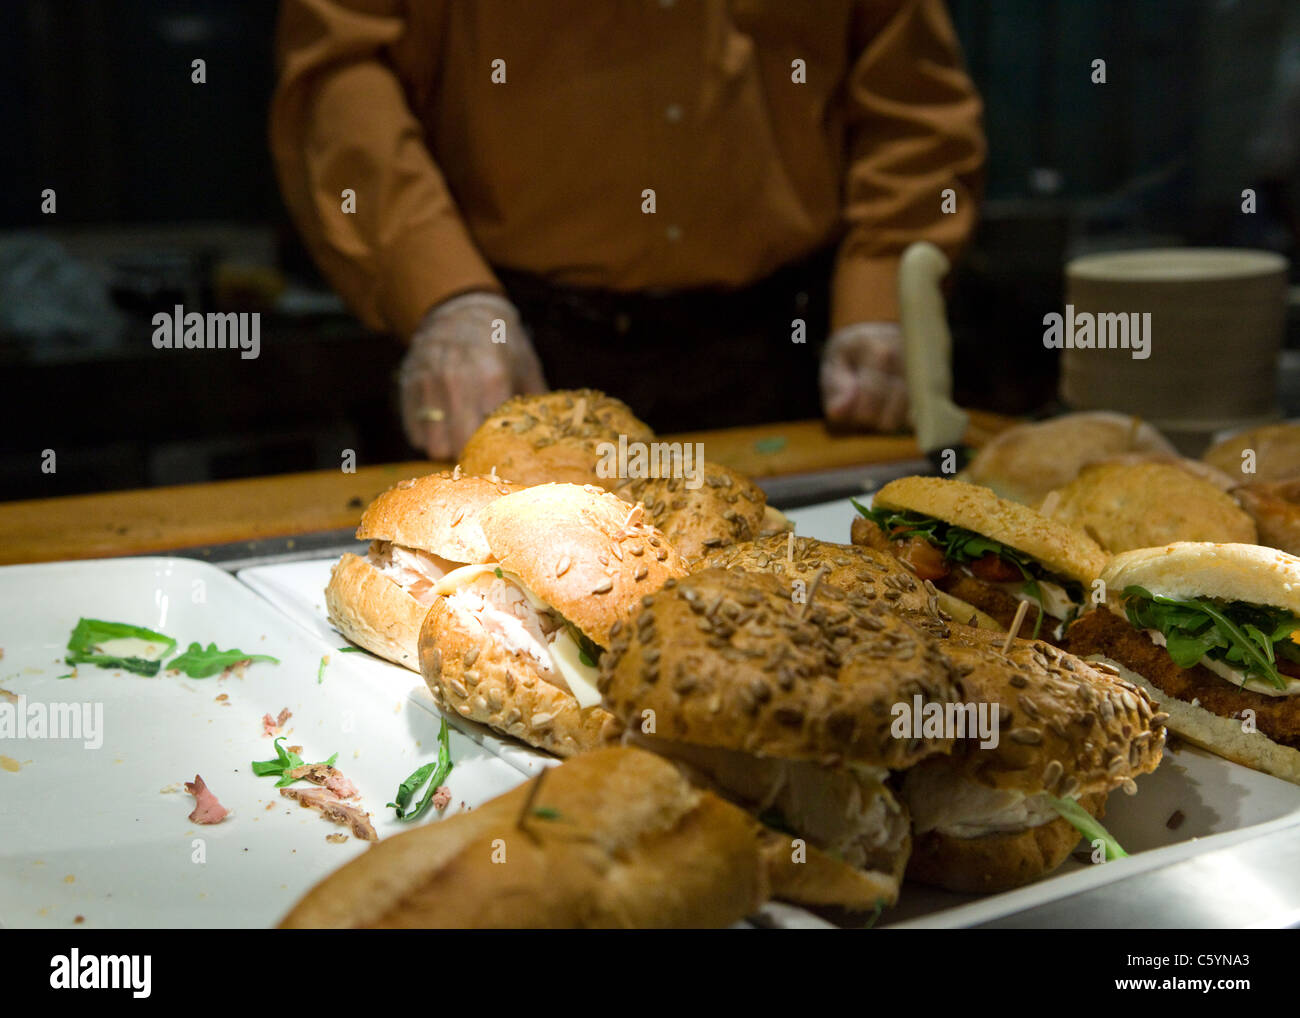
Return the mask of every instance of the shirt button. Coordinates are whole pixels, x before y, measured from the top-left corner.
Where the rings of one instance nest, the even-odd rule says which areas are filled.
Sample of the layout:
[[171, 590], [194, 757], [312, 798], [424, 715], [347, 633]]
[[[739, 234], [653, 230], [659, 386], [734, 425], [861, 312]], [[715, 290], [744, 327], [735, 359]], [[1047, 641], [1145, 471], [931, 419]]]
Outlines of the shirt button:
[[675, 224], [671, 224], [666, 227], [665, 234], [666, 238], [671, 242], [675, 242], [681, 240], [682, 232], [680, 227]]
[[677, 123], [681, 121], [683, 115], [683, 111], [681, 106], [675, 103], [670, 105], [665, 109], [664, 113], [666, 120], [670, 123]]

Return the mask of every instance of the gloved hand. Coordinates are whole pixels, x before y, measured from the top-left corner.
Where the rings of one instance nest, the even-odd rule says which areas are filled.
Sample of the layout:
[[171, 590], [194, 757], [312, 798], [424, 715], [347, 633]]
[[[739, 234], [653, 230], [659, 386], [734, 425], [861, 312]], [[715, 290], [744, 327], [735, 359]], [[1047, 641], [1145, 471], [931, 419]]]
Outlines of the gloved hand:
[[908, 398], [903, 372], [902, 336], [899, 324], [887, 322], [865, 322], [842, 327], [831, 335], [821, 359], [820, 378], [823, 411], [828, 421], [857, 428], [890, 431], [900, 428], [906, 421]]
[[[409, 440], [433, 459], [454, 458], [488, 413], [514, 394], [546, 392], [547, 386], [537, 357], [513, 304], [499, 295], [477, 291], [452, 298], [430, 310], [417, 328], [399, 371], [402, 422]], [[503, 322], [505, 342], [493, 342], [493, 321]]]

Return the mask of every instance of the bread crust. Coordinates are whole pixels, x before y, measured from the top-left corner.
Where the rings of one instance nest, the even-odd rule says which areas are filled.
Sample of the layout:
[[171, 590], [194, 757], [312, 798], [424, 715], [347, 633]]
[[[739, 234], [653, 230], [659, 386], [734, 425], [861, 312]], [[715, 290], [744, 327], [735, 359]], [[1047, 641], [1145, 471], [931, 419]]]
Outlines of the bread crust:
[[651, 521], [686, 558], [701, 556], [709, 550], [756, 538], [766, 526], [766, 496], [760, 487], [739, 473], [719, 464], [706, 462], [701, 465], [702, 485], [695, 489], [689, 489], [685, 478], [650, 478], [630, 480], [613, 489], [617, 495], [630, 503], [643, 503]]
[[1176, 456], [1176, 449], [1151, 425], [1126, 415], [1107, 411], [1090, 411], [1068, 414], [1048, 420], [1017, 425], [998, 434], [978, 452], [959, 479], [988, 487], [1002, 497], [1030, 506], [1037, 506], [1049, 492], [1073, 479], [1085, 464], [1110, 456], [1133, 452], [1151, 452]]
[[1079, 475], [1043, 503], [1052, 518], [1091, 536], [1105, 551], [1113, 554], [1134, 549], [1161, 546], [1180, 541], [1200, 541], [1253, 543], [1258, 539], [1254, 522], [1229, 494], [1214, 485], [1172, 465], [1152, 462], [1110, 463], [1085, 467]]
[[[1238, 483], [1272, 483], [1300, 476], [1300, 424], [1281, 422], [1248, 430], [1229, 437], [1215, 444], [1202, 455], [1203, 461], [1219, 469]], [[1247, 450], [1253, 451], [1254, 474], [1243, 473], [1243, 453]]]
[[486, 725], [560, 757], [568, 757], [612, 743], [622, 729], [616, 719], [599, 704], [583, 709], [571, 693], [548, 682], [526, 656], [510, 651], [486, 633], [473, 618], [456, 608], [454, 600], [440, 598], [425, 617], [418, 641], [419, 669], [439, 709]]
[[726, 927], [756, 910], [769, 895], [754, 819], [710, 793], [691, 788], [670, 763], [636, 749], [613, 748], [584, 754], [476, 809], [385, 839], [308, 891], [281, 923], [282, 928], [599, 928]]
[[891, 733], [892, 705], [919, 695], [926, 701], [946, 702], [961, 697], [961, 686], [934, 639], [858, 595], [849, 595], [822, 582], [805, 606], [792, 602], [792, 588], [772, 575], [714, 568], [699, 572], [645, 600], [629, 625], [621, 626], [601, 664], [600, 685], [607, 707], [627, 725], [641, 725], [644, 710], [653, 710], [659, 736], [689, 743], [833, 765], [848, 761], [902, 769], [929, 755], [951, 750], [949, 740], [897, 739]]
[[334, 566], [324, 593], [327, 616], [330, 622], [350, 641], [381, 657], [415, 671], [419, 671], [419, 635], [428, 607], [409, 595], [403, 588], [354, 553], [345, 553]]
[[[863, 913], [896, 903], [912, 845], [910, 835], [885, 869], [864, 870], [848, 865], [802, 839], [794, 839], [789, 835], [765, 828], [760, 839], [760, 851], [764, 860], [773, 898], [811, 907], [833, 907], [855, 913]], [[802, 861], [796, 861], [796, 854], [802, 855]], [[795, 840], [802, 842], [796, 849]]]
[[482, 508], [478, 516], [493, 554], [502, 567], [516, 573], [535, 594], [577, 626], [587, 636], [600, 646], [608, 646], [610, 629], [633, 609], [640, 598], [656, 591], [667, 581], [687, 574], [680, 555], [659, 531], [638, 519], [642, 513], [611, 494], [589, 485], [545, 484], [511, 493]]
[[[988, 834], [973, 838], [958, 838], [934, 830], [916, 836], [907, 869], [907, 879], [961, 893], [996, 893], [1023, 886], [1055, 870], [1064, 862], [1081, 838], [1080, 832], [1062, 817], [1022, 831]], [[1081, 805], [1094, 816], [1104, 816], [1104, 797], [1099, 795], [1081, 799]]]
[[487, 478], [443, 472], [401, 481], [378, 496], [364, 512], [355, 536], [362, 540], [383, 540], [432, 553], [455, 562], [476, 563], [489, 560], [490, 550], [477, 518], [480, 510], [503, 495], [518, 490], [518, 486]]
[[1179, 542], [1162, 547], [1133, 550], [1114, 557], [1100, 576], [1111, 599], [1131, 585], [1141, 586], [1156, 595], [1178, 599], [1206, 597], [1274, 606], [1300, 615], [1300, 559], [1275, 549], [1251, 544]]
[[1000, 498], [992, 490], [956, 480], [931, 477], [905, 477], [886, 484], [873, 498], [873, 506], [921, 513], [979, 533], [1035, 558], [1050, 571], [1079, 582], [1090, 583], [1100, 573], [1106, 562], [1105, 552], [1087, 535], [1041, 514], [1023, 505]]
[[597, 474], [598, 446], [605, 441], [617, 444], [620, 435], [626, 435], [629, 442], [652, 442], [655, 436], [649, 427], [637, 418], [625, 403], [596, 390], [582, 389], [513, 397], [493, 411], [469, 439], [460, 455], [461, 468], [470, 473], [488, 475], [495, 468], [497, 475], [525, 486], [553, 482], [609, 486], [612, 481]]
[[983, 749], [969, 737], [949, 757], [926, 765], [942, 767], [991, 788], [1015, 790], [1028, 796], [1044, 792], [1060, 797], [1108, 793], [1135, 776], [1156, 770], [1162, 757], [1165, 735], [1157, 707], [1143, 690], [1043, 641], [1013, 639], [1003, 654], [1004, 635], [963, 627], [942, 647], [961, 675], [968, 702], [1000, 704], [999, 742], [995, 748]]
[[1280, 482], [1249, 484], [1234, 488], [1232, 494], [1256, 523], [1259, 543], [1278, 549], [1292, 555], [1300, 555], [1300, 478], [1294, 478]]

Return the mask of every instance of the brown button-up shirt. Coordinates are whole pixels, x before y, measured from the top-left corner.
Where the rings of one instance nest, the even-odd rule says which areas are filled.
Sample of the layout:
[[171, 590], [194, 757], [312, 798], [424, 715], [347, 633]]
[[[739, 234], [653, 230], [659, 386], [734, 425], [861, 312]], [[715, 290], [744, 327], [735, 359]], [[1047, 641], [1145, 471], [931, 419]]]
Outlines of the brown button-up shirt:
[[533, 272], [561, 284], [623, 291], [742, 286], [829, 243], [840, 242], [832, 290], [834, 324], [896, 318], [896, 264], [907, 243], [928, 238], [953, 255], [973, 227], [978, 176], [984, 156], [980, 101], [964, 69], [943, 0], [426, 0], [284, 0], [278, 37], [279, 82], [271, 111], [271, 143], [283, 194], [309, 248], [328, 278], [367, 324], [409, 335], [431, 305], [472, 289], [501, 290], [491, 266]]

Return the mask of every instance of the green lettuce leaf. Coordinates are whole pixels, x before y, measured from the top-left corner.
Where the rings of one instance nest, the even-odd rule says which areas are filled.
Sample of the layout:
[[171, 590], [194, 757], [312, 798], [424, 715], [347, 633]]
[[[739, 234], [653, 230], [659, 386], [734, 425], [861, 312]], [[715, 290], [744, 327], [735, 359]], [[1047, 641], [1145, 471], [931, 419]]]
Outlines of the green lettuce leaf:
[[206, 678], [220, 673], [233, 666], [242, 662], [250, 663], [263, 661], [278, 665], [279, 660], [268, 655], [252, 655], [237, 649], [220, 651], [215, 643], [210, 643], [205, 651], [199, 642], [192, 642], [185, 652], [172, 659], [167, 665], [168, 670], [178, 670], [193, 678]]
[[[277, 755], [275, 759], [264, 761], [251, 761], [252, 774], [259, 777], [272, 776], [281, 777], [274, 787], [278, 788], [285, 787], [303, 779], [290, 777], [289, 772], [304, 765], [305, 761], [296, 753], [279, 745], [286, 737], [282, 736], [274, 739], [274, 745]], [[322, 766], [333, 767], [338, 755], [337, 751], [327, 760], [322, 762]]]
[[[153, 676], [158, 673], [163, 659], [173, 652], [177, 644], [171, 637], [145, 628], [123, 623], [81, 618], [71, 634], [67, 647], [66, 663], [74, 665], [90, 664], [103, 668], [118, 668], [145, 676]], [[125, 638], [133, 638], [164, 646], [164, 650], [155, 658], [133, 656], [121, 657], [105, 654], [99, 650], [100, 645], [110, 641]]]
[[[404, 780], [395, 795], [395, 801], [386, 804], [388, 808], [394, 808], [399, 821], [410, 822], [419, 818], [429, 809], [434, 793], [444, 784], [454, 765], [451, 761], [447, 721], [444, 717], [440, 723], [438, 756], [436, 761], [423, 765]], [[426, 793], [413, 810], [409, 807], [421, 787], [427, 783]]]
[[1106, 829], [1099, 820], [1087, 812], [1076, 800], [1047, 796], [1048, 803], [1090, 842], [1099, 840], [1103, 842], [1107, 861], [1128, 857], [1126, 853], [1117, 841]]

